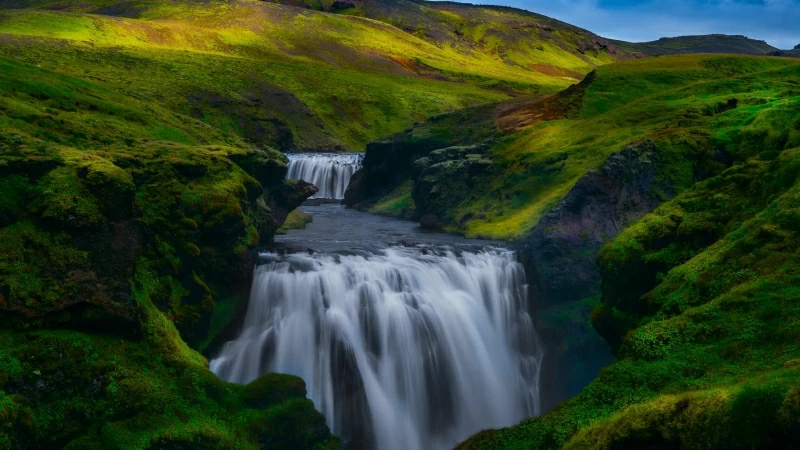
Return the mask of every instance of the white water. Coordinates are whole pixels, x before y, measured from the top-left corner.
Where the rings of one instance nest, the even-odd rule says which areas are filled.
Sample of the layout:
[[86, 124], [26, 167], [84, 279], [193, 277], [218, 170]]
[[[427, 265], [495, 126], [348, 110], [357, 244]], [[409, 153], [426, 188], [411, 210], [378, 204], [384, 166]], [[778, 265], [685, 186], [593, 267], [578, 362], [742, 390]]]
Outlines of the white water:
[[271, 260], [257, 267], [242, 335], [225, 345], [219, 356], [211, 362], [211, 370], [227, 381], [246, 383], [269, 371], [298, 375], [306, 381], [309, 397], [326, 417], [331, 428], [351, 448], [390, 450], [445, 450], [482, 429], [509, 426], [538, 413], [538, 379], [542, 353], [528, 311], [524, 272], [511, 251], [495, 250], [469, 253], [433, 252], [410, 248], [394, 248], [366, 255], [312, 255], [270, 256]]
[[290, 159], [287, 178], [294, 179], [301, 179], [315, 185], [320, 190], [312, 198], [335, 199], [343, 199], [351, 178], [361, 165], [364, 155], [359, 153], [349, 153], [286, 154]]

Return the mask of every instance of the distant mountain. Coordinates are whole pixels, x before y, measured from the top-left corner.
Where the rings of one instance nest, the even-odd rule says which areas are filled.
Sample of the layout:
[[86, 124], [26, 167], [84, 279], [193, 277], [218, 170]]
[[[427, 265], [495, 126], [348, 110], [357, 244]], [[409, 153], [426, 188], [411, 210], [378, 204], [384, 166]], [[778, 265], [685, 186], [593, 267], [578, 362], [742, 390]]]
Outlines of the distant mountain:
[[629, 43], [621, 41], [611, 41], [619, 47], [632, 52], [639, 52], [651, 56], [674, 54], [713, 53], [724, 53], [758, 55], [768, 55], [780, 50], [771, 46], [764, 41], [752, 39], [745, 36], [737, 35], [713, 34], [709, 35], [687, 36], [664, 38], [651, 42]]
[[800, 44], [796, 45], [793, 50], [779, 50], [771, 54], [774, 56], [793, 57], [800, 58]]

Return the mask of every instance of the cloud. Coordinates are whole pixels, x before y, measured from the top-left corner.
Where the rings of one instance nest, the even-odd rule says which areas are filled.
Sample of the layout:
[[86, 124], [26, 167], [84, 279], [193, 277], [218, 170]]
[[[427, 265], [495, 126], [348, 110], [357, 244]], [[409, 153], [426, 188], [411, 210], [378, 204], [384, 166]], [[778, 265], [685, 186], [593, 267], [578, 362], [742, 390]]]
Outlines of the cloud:
[[800, 0], [477, 0], [476, 3], [513, 6], [549, 16], [590, 30], [600, 35], [611, 38], [639, 42], [674, 36], [718, 33], [743, 35], [756, 39], [764, 40], [778, 48], [789, 49], [800, 43]]

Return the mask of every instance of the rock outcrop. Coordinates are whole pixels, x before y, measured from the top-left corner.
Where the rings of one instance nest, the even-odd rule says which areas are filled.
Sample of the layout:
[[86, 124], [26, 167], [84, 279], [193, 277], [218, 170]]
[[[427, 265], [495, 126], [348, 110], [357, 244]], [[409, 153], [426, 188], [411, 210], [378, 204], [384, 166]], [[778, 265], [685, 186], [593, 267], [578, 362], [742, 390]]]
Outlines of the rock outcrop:
[[476, 145], [450, 147], [433, 151], [426, 156], [418, 159], [414, 162], [413, 174], [414, 184], [412, 194], [416, 207], [416, 214], [422, 217], [429, 215], [438, 218], [437, 222], [450, 223], [453, 218], [451, 212], [452, 208], [463, 200], [464, 196], [476, 182], [477, 178], [489, 175], [493, 170], [491, 158], [487, 154], [492, 142], [487, 141]]
[[533, 278], [529, 280], [541, 305], [545, 307], [560, 303], [574, 301], [597, 294], [600, 286], [600, 275], [595, 260], [601, 247], [620, 232], [628, 224], [653, 210], [659, 203], [659, 199], [653, 194], [657, 190], [670, 195], [670, 186], [657, 185], [655, 180], [658, 163], [658, 149], [652, 141], [632, 145], [610, 156], [603, 167], [589, 170], [575, 185], [561, 202], [547, 213], [522, 243]]
[[[612, 239], [629, 224], [656, 208], [661, 200], [654, 192], [671, 195], [671, 187], [658, 184], [656, 178], [659, 161], [657, 146], [652, 142], [647, 141], [631, 145], [610, 156], [602, 167], [588, 171], [561, 201], [544, 216], [528, 236], [519, 243], [526, 264], [532, 297], [536, 301], [540, 330], [551, 349], [545, 368], [545, 385], [558, 386], [559, 389], [543, 393], [544, 405], [551, 407], [559, 401], [576, 393], [596, 376], [599, 370], [613, 360], [609, 347], [590, 326], [589, 316], [596, 303], [590, 300], [600, 294], [600, 271], [595, 260], [603, 245]], [[552, 319], [568, 311], [572, 319], [565, 323]], [[568, 347], [562, 344], [568, 339], [574, 343]]]
[[362, 167], [353, 177], [345, 195], [345, 205], [366, 209], [373, 203], [416, 175], [414, 163], [435, 150], [458, 146], [468, 146], [503, 133], [496, 129], [495, 118], [500, 105], [487, 105], [433, 117], [415, 127], [368, 144]]

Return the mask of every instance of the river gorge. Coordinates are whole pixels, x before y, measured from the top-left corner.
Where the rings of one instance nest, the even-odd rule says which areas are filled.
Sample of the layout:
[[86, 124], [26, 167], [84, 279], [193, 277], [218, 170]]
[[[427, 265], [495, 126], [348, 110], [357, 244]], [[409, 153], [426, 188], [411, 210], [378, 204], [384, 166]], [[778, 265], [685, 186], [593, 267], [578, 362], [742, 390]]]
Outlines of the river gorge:
[[[210, 363], [212, 371], [225, 380], [245, 384], [270, 371], [300, 376], [306, 383], [309, 397], [326, 418], [333, 433], [341, 437], [346, 448], [400, 450], [447, 449], [484, 428], [510, 426], [540, 412], [539, 379], [543, 351], [532, 322], [525, 273], [514, 252], [499, 242], [474, 240], [422, 230], [416, 223], [363, 213], [335, 204], [301, 207], [315, 218], [306, 228], [277, 237], [274, 246], [262, 254], [254, 274], [249, 303], [240, 335], [226, 344]], [[311, 157], [316, 169], [298, 172], [341, 178], [341, 155], [332, 155], [326, 168], [323, 154]], [[316, 179], [328, 187], [345, 180]]]

